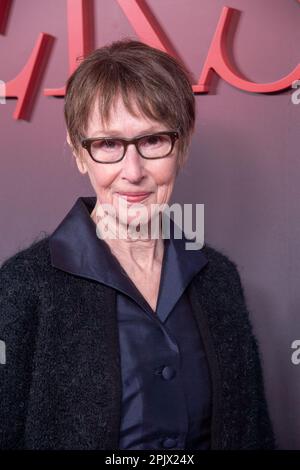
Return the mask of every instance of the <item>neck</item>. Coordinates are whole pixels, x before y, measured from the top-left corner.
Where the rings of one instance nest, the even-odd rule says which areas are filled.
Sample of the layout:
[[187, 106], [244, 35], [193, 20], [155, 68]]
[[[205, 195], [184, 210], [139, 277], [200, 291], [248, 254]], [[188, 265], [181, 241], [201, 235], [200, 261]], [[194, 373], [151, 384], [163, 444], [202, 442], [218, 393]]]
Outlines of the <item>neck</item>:
[[[115, 224], [115, 219], [110, 225], [109, 223], [104, 226], [103, 221], [96, 218], [95, 208], [90, 215], [96, 226], [97, 236], [105, 241], [113, 253], [119, 260], [136, 268], [150, 272], [154, 269], [154, 265], [161, 264], [162, 262], [164, 251], [164, 243], [161, 234], [161, 227], [159, 227], [159, 237], [151, 238], [151, 230], [147, 230], [149, 235], [147, 238], [143, 237], [137, 238], [137, 233], [135, 231], [135, 237], [130, 236], [129, 230], [118, 221]], [[117, 233], [123, 236], [113, 236]], [[108, 231], [104, 229], [111, 227]]]

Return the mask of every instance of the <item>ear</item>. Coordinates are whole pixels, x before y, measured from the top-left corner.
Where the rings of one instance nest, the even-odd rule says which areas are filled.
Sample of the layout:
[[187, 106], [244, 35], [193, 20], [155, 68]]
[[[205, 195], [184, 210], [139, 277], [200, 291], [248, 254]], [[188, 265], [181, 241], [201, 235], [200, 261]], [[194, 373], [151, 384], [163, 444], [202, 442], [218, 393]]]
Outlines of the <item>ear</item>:
[[76, 163], [78, 168], [79, 172], [83, 174], [87, 173], [87, 167], [85, 162], [83, 158], [83, 157], [78, 156], [74, 154], [75, 156]]
[[83, 174], [87, 173], [87, 169], [86, 164], [82, 156], [78, 155], [71, 141], [69, 133], [67, 131], [67, 135], [66, 138], [67, 142], [70, 147], [73, 154], [75, 158], [76, 163], [79, 171]]

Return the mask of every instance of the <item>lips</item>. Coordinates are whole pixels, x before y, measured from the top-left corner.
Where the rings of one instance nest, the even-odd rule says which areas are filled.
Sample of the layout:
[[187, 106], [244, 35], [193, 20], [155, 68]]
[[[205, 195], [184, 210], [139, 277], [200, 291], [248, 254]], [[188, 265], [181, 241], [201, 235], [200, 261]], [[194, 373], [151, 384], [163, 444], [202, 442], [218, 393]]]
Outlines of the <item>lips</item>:
[[117, 194], [128, 201], [129, 202], [139, 202], [147, 198], [151, 193], [152, 192], [118, 192]]

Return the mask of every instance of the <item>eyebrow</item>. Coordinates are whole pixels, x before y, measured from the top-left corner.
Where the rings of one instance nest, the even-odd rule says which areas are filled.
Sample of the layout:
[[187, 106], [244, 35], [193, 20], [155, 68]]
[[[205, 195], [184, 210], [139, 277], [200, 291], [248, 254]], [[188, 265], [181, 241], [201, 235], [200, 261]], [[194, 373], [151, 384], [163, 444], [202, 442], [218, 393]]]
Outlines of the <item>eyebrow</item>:
[[[91, 137], [117, 137], [122, 138], [122, 132], [117, 130], [113, 130], [113, 129], [105, 131], [100, 129], [97, 130], [97, 131], [91, 134]], [[158, 126], [152, 126], [140, 132], [136, 137], [153, 133], [166, 131], [168, 129], [160, 129], [156, 127]]]

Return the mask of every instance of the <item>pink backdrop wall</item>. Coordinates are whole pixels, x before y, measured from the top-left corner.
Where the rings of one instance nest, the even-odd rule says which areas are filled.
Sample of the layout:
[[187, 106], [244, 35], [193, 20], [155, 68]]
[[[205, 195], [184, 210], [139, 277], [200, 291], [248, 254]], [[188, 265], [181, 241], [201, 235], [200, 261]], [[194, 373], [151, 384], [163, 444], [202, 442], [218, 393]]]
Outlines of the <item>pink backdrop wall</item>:
[[[269, 95], [242, 92], [221, 80], [216, 80], [212, 93], [196, 96], [198, 119], [189, 162], [179, 177], [172, 202], [205, 203], [206, 241], [222, 251], [237, 263], [242, 279], [251, 316], [262, 353], [267, 396], [278, 441], [282, 448], [300, 448], [300, 367], [291, 363], [291, 342], [300, 338], [300, 184], [300, 159], [298, 150], [300, 118], [300, 107], [291, 103], [291, 90]], [[1, 166], [0, 179], [0, 213], [1, 227], [0, 262], [27, 245], [42, 232], [52, 232], [79, 196], [94, 195], [87, 178], [79, 174], [65, 141], [62, 99], [43, 96], [43, 89], [62, 86], [67, 78], [68, 68], [66, 0], [15, 0], [12, 5], [5, 34], [0, 36], [0, 79], [6, 81], [15, 77], [24, 65], [40, 32], [50, 33], [55, 39], [30, 121], [16, 121], [12, 117], [16, 104], [16, 100], [7, 100], [6, 105], [0, 105]], [[298, 64], [300, 56], [300, 3], [294, 0], [148, 0], [148, 4], [172, 43], [192, 72], [198, 78], [223, 6], [230, 6], [240, 11], [234, 30], [232, 49], [235, 63], [247, 78], [259, 82], [275, 81], [287, 74]], [[94, 0], [96, 47], [125, 36], [136, 37], [134, 31], [115, 0]]]

